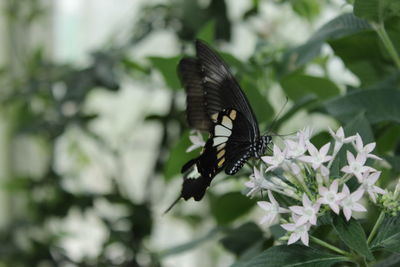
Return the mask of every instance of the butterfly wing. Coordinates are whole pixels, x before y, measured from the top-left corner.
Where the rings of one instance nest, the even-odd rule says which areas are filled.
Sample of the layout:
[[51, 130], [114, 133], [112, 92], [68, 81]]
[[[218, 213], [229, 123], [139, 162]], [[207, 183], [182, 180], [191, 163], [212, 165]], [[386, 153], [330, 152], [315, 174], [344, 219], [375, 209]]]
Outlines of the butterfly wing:
[[212, 126], [212, 116], [220, 112], [225, 109], [234, 109], [240, 112], [248, 122], [252, 133], [251, 137], [254, 139], [259, 136], [259, 132], [258, 123], [246, 97], [236, 80], [230, 72], [228, 67], [222, 59], [210, 48], [202, 41], [196, 40], [196, 58], [185, 58], [181, 60], [177, 70], [187, 93], [187, 117], [190, 126], [201, 131], [210, 131]]
[[253, 155], [251, 142], [247, 141], [250, 137], [251, 133], [250, 125], [244, 116], [236, 110], [232, 109], [228, 109], [219, 113], [213, 124], [213, 129], [201, 155], [197, 158], [191, 160], [183, 166], [182, 171], [184, 175], [184, 179], [181, 196], [186, 200], [192, 197], [196, 200], [201, 200], [215, 175], [225, 168], [226, 174], [234, 174], [241, 168], [246, 160]]

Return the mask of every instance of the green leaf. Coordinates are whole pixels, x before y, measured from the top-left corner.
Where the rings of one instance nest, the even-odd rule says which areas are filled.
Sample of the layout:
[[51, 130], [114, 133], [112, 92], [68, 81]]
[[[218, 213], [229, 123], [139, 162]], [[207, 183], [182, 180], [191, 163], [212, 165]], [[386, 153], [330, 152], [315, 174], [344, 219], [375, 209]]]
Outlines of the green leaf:
[[177, 66], [181, 57], [177, 56], [175, 57], [169, 57], [171, 58], [163, 57], [150, 57], [148, 58], [154, 68], [158, 70], [161, 74], [167, 86], [172, 89], [178, 89], [182, 88], [180, 84], [176, 70]]
[[226, 236], [220, 240], [224, 248], [238, 256], [242, 254], [248, 250], [252, 246], [257, 243], [263, 240], [263, 231], [254, 223], [249, 222], [244, 224], [243, 224], [238, 227], [234, 229], [228, 229], [226, 232]]
[[387, 121], [398, 123], [400, 122], [400, 91], [393, 89], [376, 89], [370, 90], [354, 91], [344, 96], [339, 97], [326, 101], [323, 105], [326, 110], [326, 112], [338, 119], [338, 120], [346, 122], [354, 118], [354, 115], [364, 112], [366, 117], [371, 124]]
[[261, 93], [255, 84], [251, 79], [249, 76], [245, 76], [242, 80], [241, 83], [243, 90], [244, 91], [246, 96], [249, 100], [250, 104], [254, 111], [257, 119], [259, 122], [263, 122], [270, 121], [274, 113], [274, 111], [272, 107], [268, 101], [266, 96], [261, 94]]
[[396, 69], [395, 68], [386, 51], [382, 46], [375, 32], [371, 31], [362, 32], [339, 39], [329, 41], [329, 44], [334, 51], [335, 55], [339, 56], [343, 61], [346, 67], [354, 73], [361, 81], [361, 87], [366, 88], [371, 86], [378, 82], [382, 82], [386, 77], [390, 77]]
[[359, 17], [375, 22], [382, 22], [385, 20], [394, 16], [400, 16], [400, 2], [397, 0], [356, 0], [354, 4], [354, 14]]
[[212, 44], [214, 40], [215, 34], [215, 22], [213, 19], [206, 24], [202, 28], [197, 35], [197, 38], [204, 41], [209, 44]]
[[352, 35], [359, 32], [371, 29], [371, 28], [367, 21], [357, 18], [353, 14], [349, 13], [338, 16], [322, 26], [305, 44], [291, 49], [285, 53], [282, 62], [283, 66], [281, 72], [284, 74], [296, 70], [317, 56], [320, 52], [321, 48], [325, 41], [341, 38], [345, 36]]
[[293, 1], [292, 2], [292, 8], [298, 15], [303, 17], [309, 20], [311, 20], [320, 14], [320, 1], [318, 0], [295, 0]]
[[282, 245], [273, 247], [265, 251], [259, 255], [249, 260], [245, 261], [239, 261], [231, 267], [275, 267], [302, 266], [306, 267], [309, 266], [327, 267], [339, 262], [347, 261], [348, 259], [346, 257], [323, 253], [311, 248], [299, 245]]
[[395, 254], [386, 258], [381, 261], [380, 261], [376, 264], [372, 266], [374, 267], [398, 267], [400, 264], [400, 255], [396, 254]]
[[182, 253], [197, 247], [198, 246], [206, 242], [217, 238], [218, 237], [221, 230], [220, 228], [214, 228], [209, 232], [205, 235], [199, 238], [196, 238], [190, 241], [185, 243], [162, 251], [157, 254], [160, 259], [163, 258], [173, 255]]
[[392, 252], [400, 253], [400, 215], [394, 216], [385, 215], [385, 217], [382, 223], [376, 236], [373, 240], [370, 246], [372, 250], [376, 250], [383, 249]]
[[384, 156], [383, 158], [391, 165], [393, 170], [397, 173], [400, 173], [400, 156]]
[[184, 164], [191, 159], [197, 157], [199, 154], [199, 150], [197, 150], [187, 153], [186, 150], [191, 144], [189, 137], [189, 133], [187, 130], [182, 136], [172, 148], [171, 147], [170, 153], [164, 167], [164, 179], [169, 180], [176, 175], [180, 174], [181, 169]]
[[218, 196], [209, 194], [211, 212], [219, 225], [225, 225], [233, 221], [248, 212], [254, 207], [255, 201], [250, 199], [242, 194], [241, 192], [231, 192]]
[[348, 222], [341, 216], [335, 216], [333, 219], [332, 225], [338, 234], [341, 240], [350, 248], [354, 250], [359, 254], [365, 256], [369, 260], [373, 260], [373, 256], [368, 247], [365, 233], [362, 227], [358, 222], [358, 221], [352, 218]]
[[304, 95], [309, 94], [316, 96], [320, 99], [326, 99], [330, 98], [339, 94], [340, 90], [332, 81], [326, 78], [318, 77], [311, 76], [303, 74], [294, 73], [284, 77], [281, 81], [281, 85], [290, 99], [297, 100], [303, 97]]

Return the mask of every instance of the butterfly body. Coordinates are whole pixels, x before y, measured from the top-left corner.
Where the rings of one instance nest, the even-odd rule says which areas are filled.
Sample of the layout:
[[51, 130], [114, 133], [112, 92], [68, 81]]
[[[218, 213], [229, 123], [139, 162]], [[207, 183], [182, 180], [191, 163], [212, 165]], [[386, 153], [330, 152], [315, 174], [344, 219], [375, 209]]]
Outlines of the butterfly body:
[[200, 155], [186, 163], [182, 168], [184, 180], [182, 186], [181, 197], [187, 200], [192, 197], [197, 201], [201, 200], [212, 180], [220, 171], [225, 170], [225, 174], [232, 175], [238, 172], [249, 158], [254, 157], [258, 158], [263, 155], [272, 138], [267, 135], [261, 135], [255, 115], [245, 95], [222, 59], [210, 48], [204, 42], [196, 40], [196, 58], [183, 58], [178, 65], [178, 73], [187, 94], [187, 108], [186, 112], [189, 126], [194, 129], [209, 133], [209, 137]]

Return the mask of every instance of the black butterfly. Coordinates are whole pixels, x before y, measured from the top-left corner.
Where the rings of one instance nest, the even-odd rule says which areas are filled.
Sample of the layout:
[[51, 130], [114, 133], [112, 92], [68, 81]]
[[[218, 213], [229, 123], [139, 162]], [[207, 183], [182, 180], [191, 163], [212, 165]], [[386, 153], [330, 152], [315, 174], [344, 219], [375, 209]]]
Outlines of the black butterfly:
[[[189, 161], [182, 168], [184, 179], [181, 194], [178, 200], [182, 197], [187, 200], [192, 197], [197, 201], [201, 200], [212, 180], [223, 168], [226, 174], [232, 175], [238, 172], [250, 157], [261, 157], [271, 140], [271, 136], [261, 136], [255, 115], [238, 83], [230, 72], [228, 67], [218, 55], [202, 41], [196, 40], [196, 58], [183, 58], [178, 65], [178, 74], [187, 94], [187, 117], [189, 126], [194, 129], [209, 132], [210, 135], [200, 156]], [[176, 203], [175, 201], [170, 208]]]

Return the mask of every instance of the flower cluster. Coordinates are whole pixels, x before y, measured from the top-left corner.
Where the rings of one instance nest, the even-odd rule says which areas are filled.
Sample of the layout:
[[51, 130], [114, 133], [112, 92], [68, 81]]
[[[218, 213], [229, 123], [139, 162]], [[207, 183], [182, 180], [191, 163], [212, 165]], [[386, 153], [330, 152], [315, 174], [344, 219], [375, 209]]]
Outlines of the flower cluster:
[[[251, 197], [265, 189], [268, 193], [268, 201], [259, 201], [258, 206], [267, 212], [260, 222], [269, 226], [282, 221], [281, 227], [288, 231], [288, 244], [292, 244], [300, 239], [302, 243], [308, 246], [309, 240], [308, 232], [312, 226], [317, 224], [317, 219], [330, 209], [338, 215], [341, 211], [348, 221], [355, 212], [366, 212], [365, 208], [360, 202], [364, 195], [368, 195], [371, 200], [376, 204], [378, 194], [385, 194], [384, 190], [375, 185], [381, 173], [369, 165], [375, 160], [382, 160], [372, 153], [376, 144], [370, 143], [365, 145], [359, 133], [353, 136], [345, 137], [343, 129], [341, 127], [335, 132], [328, 129], [334, 140], [317, 149], [310, 141], [311, 133], [310, 129], [304, 129], [291, 138], [284, 140], [284, 147], [280, 148], [274, 144], [272, 155], [261, 157], [266, 166], [265, 173], [262, 167], [255, 168], [250, 181], [245, 184], [250, 190], [247, 195]], [[273, 194], [279, 194], [293, 199], [300, 204], [284, 208], [276, 201]], [[339, 165], [338, 155], [346, 155], [347, 163], [341, 168], [339, 173], [331, 173], [331, 167]], [[359, 184], [354, 190], [350, 190], [346, 183], [354, 176]], [[282, 213], [289, 217], [285, 219], [281, 218]], [[345, 153], [339, 153], [342, 149], [346, 149]]]

